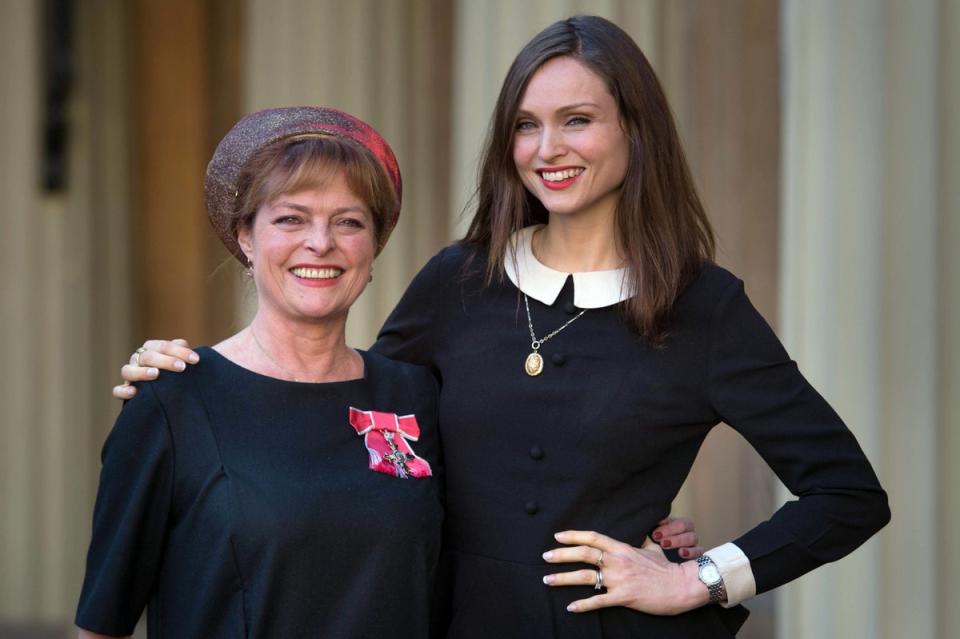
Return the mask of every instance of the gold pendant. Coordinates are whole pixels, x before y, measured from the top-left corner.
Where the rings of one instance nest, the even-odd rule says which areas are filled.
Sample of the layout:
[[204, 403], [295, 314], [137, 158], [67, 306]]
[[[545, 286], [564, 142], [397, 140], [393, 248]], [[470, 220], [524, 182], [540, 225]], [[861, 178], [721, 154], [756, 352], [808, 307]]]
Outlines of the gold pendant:
[[543, 358], [536, 352], [531, 352], [525, 360], [525, 371], [530, 376], [537, 376], [541, 374], [543, 370]]

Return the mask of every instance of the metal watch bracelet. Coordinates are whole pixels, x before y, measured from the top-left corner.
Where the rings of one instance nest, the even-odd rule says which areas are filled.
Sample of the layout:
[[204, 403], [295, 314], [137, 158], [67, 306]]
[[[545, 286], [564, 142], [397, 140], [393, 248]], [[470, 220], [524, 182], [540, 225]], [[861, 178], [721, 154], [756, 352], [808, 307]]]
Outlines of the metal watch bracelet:
[[[728, 600], [725, 585], [721, 575], [718, 580], [709, 584], [700, 577], [702, 583], [707, 587], [710, 600], [713, 603], [724, 603]], [[697, 558], [698, 573], [706, 566], [711, 566], [716, 570], [719, 576], [719, 570], [713, 560], [708, 555], [703, 555]]]

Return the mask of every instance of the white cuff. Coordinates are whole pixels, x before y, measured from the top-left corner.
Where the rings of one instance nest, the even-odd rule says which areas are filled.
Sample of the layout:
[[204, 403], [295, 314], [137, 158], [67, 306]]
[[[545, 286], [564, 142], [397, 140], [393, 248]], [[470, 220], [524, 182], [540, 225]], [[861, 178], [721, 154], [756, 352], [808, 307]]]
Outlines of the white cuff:
[[704, 553], [716, 564], [723, 580], [727, 596], [727, 603], [720, 604], [727, 608], [735, 606], [756, 595], [756, 583], [749, 560], [740, 548], [732, 543], [726, 543]]

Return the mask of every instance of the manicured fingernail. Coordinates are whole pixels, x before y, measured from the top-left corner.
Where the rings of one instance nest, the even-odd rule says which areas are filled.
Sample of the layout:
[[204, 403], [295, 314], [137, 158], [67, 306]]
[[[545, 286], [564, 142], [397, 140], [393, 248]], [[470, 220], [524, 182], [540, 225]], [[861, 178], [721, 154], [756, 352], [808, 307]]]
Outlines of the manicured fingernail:
[[664, 535], [660, 532], [654, 532], [653, 535], [653, 539], [657, 541], [661, 540], [663, 536]]
[[669, 540], [663, 540], [661, 543], [661, 547], [666, 548], [670, 548], [672, 544], [673, 543]]
[[548, 551], [542, 554], [543, 559], [548, 561], [553, 558], [553, 553], [552, 551]]
[[577, 607], [576, 603], [572, 603], [567, 606], [567, 611], [571, 612], [575, 612], [577, 611]]
[[547, 575], [543, 577], [543, 583], [549, 585], [554, 583], [555, 579], [553, 575]]
[[682, 557], [688, 557], [689, 555], [689, 551], [686, 549], [681, 549], [680, 548], [679, 553]]
[[178, 360], [174, 363], [174, 367], [175, 367], [177, 371], [182, 371], [185, 369], [186, 365], [183, 361]]
[[188, 361], [192, 364], [196, 364], [199, 360], [199, 356], [195, 353], [192, 353], [187, 356]]
[[156, 368], [149, 368], [147, 372], [148, 376], [153, 377], [155, 377], [159, 375], [159, 370]]

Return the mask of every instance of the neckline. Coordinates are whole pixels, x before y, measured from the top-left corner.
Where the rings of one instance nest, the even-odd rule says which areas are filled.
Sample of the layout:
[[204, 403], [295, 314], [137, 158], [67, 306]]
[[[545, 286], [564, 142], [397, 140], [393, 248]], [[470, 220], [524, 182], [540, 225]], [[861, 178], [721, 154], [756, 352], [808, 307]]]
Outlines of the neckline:
[[363, 361], [363, 376], [356, 378], [325, 382], [294, 381], [263, 374], [252, 370], [230, 359], [212, 347], [207, 346], [196, 349], [201, 353], [201, 361], [203, 361], [203, 354], [211, 354], [232, 368], [250, 377], [268, 382], [288, 385], [301, 388], [330, 388], [340, 385], [350, 385], [368, 381], [371, 368], [370, 355], [366, 350], [354, 349], [361, 357]]
[[504, 258], [504, 268], [509, 279], [523, 293], [547, 305], [554, 305], [568, 277], [572, 277], [574, 282], [574, 305], [579, 308], [604, 308], [621, 302], [632, 296], [627, 268], [567, 273], [552, 269], [538, 260], [532, 250], [532, 235], [544, 225], [531, 225], [512, 234], [509, 247]]

